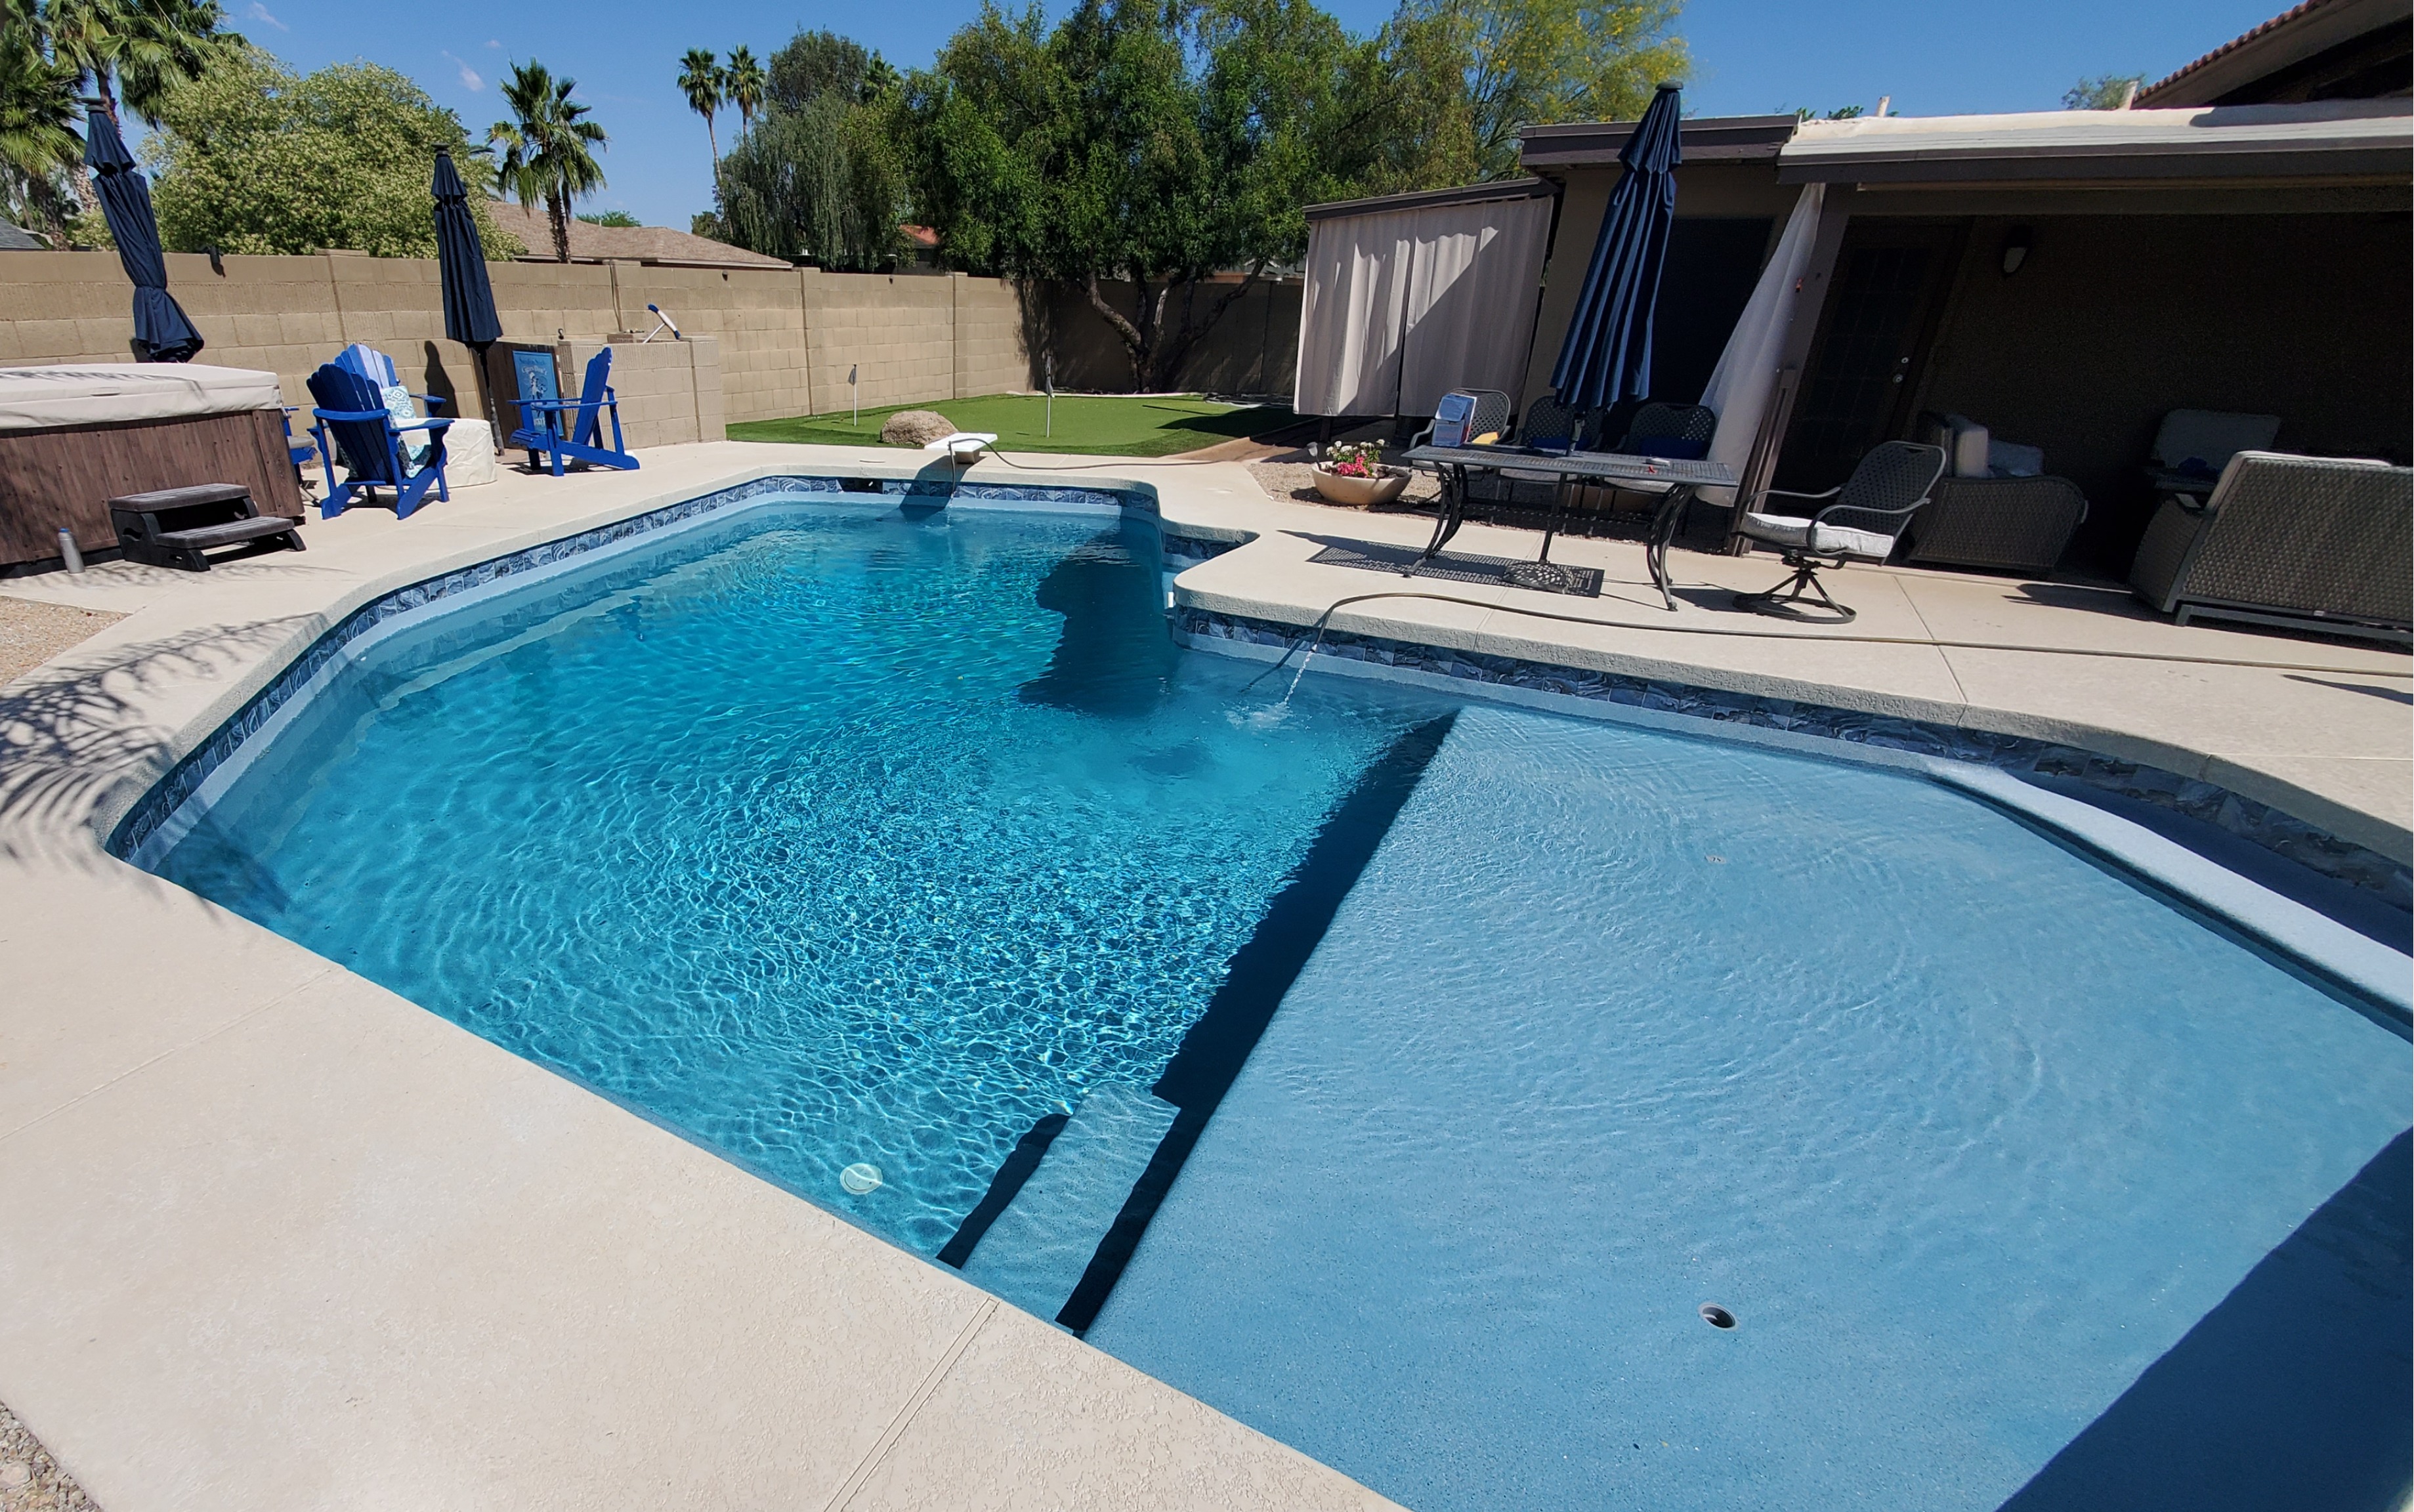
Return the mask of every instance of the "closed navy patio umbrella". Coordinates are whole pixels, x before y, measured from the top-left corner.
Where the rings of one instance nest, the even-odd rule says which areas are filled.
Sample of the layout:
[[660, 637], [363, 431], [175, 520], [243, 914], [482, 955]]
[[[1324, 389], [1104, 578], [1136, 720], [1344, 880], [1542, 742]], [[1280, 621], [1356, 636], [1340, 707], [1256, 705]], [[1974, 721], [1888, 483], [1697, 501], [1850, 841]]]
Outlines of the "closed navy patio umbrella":
[[1587, 271], [1553, 376], [1553, 387], [1562, 404], [1578, 411], [1602, 409], [1648, 394], [1654, 311], [1676, 205], [1675, 170], [1680, 162], [1680, 93], [1675, 84], [1662, 84], [1618, 156], [1625, 170], [1612, 191]]
[[[469, 347], [477, 357], [477, 386], [485, 398], [489, 424], [496, 421], [490, 384], [486, 380], [487, 349], [501, 334], [482, 243], [468, 203], [468, 192], [448, 152], [438, 152], [431, 186], [446, 336]], [[499, 446], [501, 438], [499, 428], [494, 438]]]
[[105, 106], [97, 105], [87, 110], [84, 160], [95, 175], [95, 185], [106, 222], [133, 289], [132, 312], [138, 356], [145, 361], [186, 362], [202, 350], [205, 341], [167, 289], [167, 274], [147, 184], [123, 141], [114, 119]]

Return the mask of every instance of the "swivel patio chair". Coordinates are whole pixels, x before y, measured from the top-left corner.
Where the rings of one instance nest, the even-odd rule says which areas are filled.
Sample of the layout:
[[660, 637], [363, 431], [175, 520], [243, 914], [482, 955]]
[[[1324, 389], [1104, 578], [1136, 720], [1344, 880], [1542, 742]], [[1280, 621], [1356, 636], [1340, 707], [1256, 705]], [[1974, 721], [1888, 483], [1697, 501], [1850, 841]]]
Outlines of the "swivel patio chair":
[[[529, 393], [525, 383], [518, 403], [524, 423], [510, 436], [508, 446], [548, 454], [552, 476], [562, 477], [566, 461], [636, 471], [640, 465], [625, 447], [616, 393], [608, 382], [613, 349], [608, 345], [598, 351], [586, 367], [578, 399], [542, 398]], [[609, 409], [614, 438], [608, 448], [601, 440], [602, 413]]]
[[[371, 381], [354, 371], [330, 363], [320, 366], [306, 381], [316, 408], [314, 422], [320, 463], [326, 476], [327, 497], [320, 507], [322, 519], [335, 519], [350, 507], [356, 494], [372, 502], [377, 487], [392, 489], [397, 518], [407, 518], [419, 507], [430, 486], [448, 501], [443, 435], [452, 422], [444, 418], [398, 424]], [[426, 451], [414, 462], [406, 434], [417, 430], [427, 433]], [[339, 448], [348, 470], [344, 483], [335, 482], [334, 463]]]
[[[1855, 611], [1833, 600], [1816, 576], [1820, 569], [1840, 570], [1848, 560], [1882, 562], [1890, 555], [1913, 514], [1928, 501], [1946, 461], [1942, 447], [1889, 440], [1866, 453], [1844, 484], [1818, 495], [1766, 489], [1754, 502], [1761, 508], [1744, 512], [1737, 535], [1781, 549], [1782, 562], [1796, 571], [1790, 580], [1764, 593], [1735, 595], [1736, 605], [1752, 612], [1811, 622], [1844, 623], [1855, 618]], [[1836, 501], [1810, 515], [1771, 514], [1765, 510], [1770, 498]], [[1834, 617], [1820, 621], [1805, 611], [1806, 593]]]

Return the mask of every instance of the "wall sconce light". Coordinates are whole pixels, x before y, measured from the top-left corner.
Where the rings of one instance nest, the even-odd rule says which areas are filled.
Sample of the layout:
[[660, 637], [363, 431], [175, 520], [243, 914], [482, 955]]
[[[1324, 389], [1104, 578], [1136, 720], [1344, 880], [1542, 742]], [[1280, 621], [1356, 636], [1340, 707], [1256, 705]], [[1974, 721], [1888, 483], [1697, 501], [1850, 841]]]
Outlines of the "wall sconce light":
[[2008, 277], [2017, 273], [2025, 261], [2032, 245], [2032, 231], [2027, 226], [2014, 226], [2007, 230], [2003, 244], [2001, 265], [2004, 275]]

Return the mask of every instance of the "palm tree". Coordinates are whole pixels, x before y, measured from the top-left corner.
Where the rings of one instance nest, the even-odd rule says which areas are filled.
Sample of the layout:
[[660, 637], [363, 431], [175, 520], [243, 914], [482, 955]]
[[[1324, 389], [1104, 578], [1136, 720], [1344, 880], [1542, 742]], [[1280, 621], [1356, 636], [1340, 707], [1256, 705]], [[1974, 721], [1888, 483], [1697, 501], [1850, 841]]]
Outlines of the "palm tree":
[[56, 246], [67, 245], [67, 202], [57, 185], [61, 170], [81, 165], [82, 142], [75, 133], [77, 70], [45, 57], [27, 30], [18, 25], [0, 26], [0, 193], [5, 193], [13, 212], [39, 224]]
[[693, 111], [704, 117], [714, 163], [717, 167], [719, 157], [713, 122], [716, 111], [725, 103], [723, 74], [713, 51], [692, 47], [683, 56], [678, 82]]
[[[156, 124], [156, 107], [178, 82], [197, 79], [215, 55], [249, 46], [240, 35], [221, 30], [223, 11], [214, 0], [7, 0], [7, 30], [29, 24], [33, 45], [92, 94], [113, 118], [121, 92], [127, 109], [147, 124]], [[80, 156], [67, 166], [74, 192], [87, 213], [97, 214], [97, 199]]]
[[747, 46], [739, 45], [732, 50], [728, 65], [723, 76], [723, 92], [728, 101], [740, 111], [743, 126], [750, 128], [754, 115], [761, 106], [767, 90], [767, 80], [764, 68]]
[[587, 118], [589, 108], [571, 97], [576, 82], [568, 76], [556, 81], [541, 63], [514, 64], [500, 92], [516, 118], [491, 126], [488, 140], [501, 148], [497, 172], [499, 182], [511, 189], [525, 209], [532, 209], [540, 198], [545, 205], [558, 261], [569, 262], [569, 225], [576, 199], [604, 186], [605, 178], [593, 154], [607, 143], [602, 126]]
[[199, 78], [216, 52], [246, 45], [241, 36], [219, 29], [225, 17], [216, 0], [47, 0], [33, 14], [54, 62], [72, 67], [97, 96], [108, 100], [112, 115], [121, 92], [125, 106], [146, 124], [156, 124], [155, 108], [176, 82]]

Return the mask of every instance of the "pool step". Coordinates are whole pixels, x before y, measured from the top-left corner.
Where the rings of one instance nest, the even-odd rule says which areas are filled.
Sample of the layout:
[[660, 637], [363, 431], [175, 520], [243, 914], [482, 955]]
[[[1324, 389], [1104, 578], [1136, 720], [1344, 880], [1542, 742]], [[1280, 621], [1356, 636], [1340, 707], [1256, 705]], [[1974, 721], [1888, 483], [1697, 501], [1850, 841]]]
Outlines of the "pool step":
[[984, 1234], [961, 1267], [966, 1279], [1043, 1319], [1052, 1320], [1064, 1306], [1179, 1110], [1139, 1088], [1110, 1086], [1088, 1094], [1048, 1145], [1045, 1156]]

